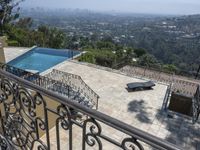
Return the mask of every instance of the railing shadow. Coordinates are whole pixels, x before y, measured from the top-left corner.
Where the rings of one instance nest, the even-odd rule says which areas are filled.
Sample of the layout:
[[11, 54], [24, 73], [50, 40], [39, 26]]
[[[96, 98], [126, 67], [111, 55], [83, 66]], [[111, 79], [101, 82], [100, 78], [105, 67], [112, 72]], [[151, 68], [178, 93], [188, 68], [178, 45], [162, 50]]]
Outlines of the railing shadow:
[[[138, 127], [144, 123], [147, 124], [149, 133], [161, 138], [184, 149], [193, 150], [198, 150], [200, 147], [200, 121], [199, 121], [195, 124], [192, 123], [192, 119], [189, 117], [177, 114], [177, 113], [162, 111], [164, 110], [157, 110], [153, 117], [149, 114], [148, 109], [148, 108], [145, 104], [145, 100], [132, 100], [128, 105], [128, 112], [131, 112], [135, 114], [135, 119], [137, 119], [142, 124], [138, 124]], [[156, 129], [156, 132], [152, 131], [154, 128], [152, 130], [151, 126], [154, 126], [154, 124], [156, 128], [159, 128], [158, 130]]]
[[184, 118], [182, 115], [171, 113], [163, 113], [163, 111], [159, 110], [158, 111], [156, 115], [156, 119], [160, 119], [161, 121], [161, 127], [164, 134], [162, 134], [162, 138], [169, 142], [174, 144], [184, 149], [193, 150], [191, 149], [198, 150], [200, 147], [200, 125], [199, 123], [195, 124], [192, 123], [191, 118], [185, 116]]

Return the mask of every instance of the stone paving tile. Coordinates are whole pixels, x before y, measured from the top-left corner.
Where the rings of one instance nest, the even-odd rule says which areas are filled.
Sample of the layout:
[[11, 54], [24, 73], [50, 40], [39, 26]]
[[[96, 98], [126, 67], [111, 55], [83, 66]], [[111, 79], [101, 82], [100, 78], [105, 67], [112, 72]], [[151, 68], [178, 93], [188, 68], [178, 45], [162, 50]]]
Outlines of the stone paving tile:
[[5, 46], [4, 51], [6, 62], [8, 62], [25, 53], [31, 49], [32, 48], [26, 48], [28, 47], [24, 48], [26, 47], [6, 47]]
[[[129, 93], [125, 90], [126, 83], [133, 82], [138, 82], [143, 80], [136, 79], [121, 75], [105, 71], [71, 62], [66, 62], [61, 65], [57, 66], [56, 69], [80, 75], [83, 79], [94, 91], [100, 95], [99, 106], [99, 111], [100, 111], [120, 120], [125, 122], [137, 128], [175, 144], [185, 148], [186, 150], [190, 145], [191, 149], [197, 147], [196, 145], [200, 143], [197, 139], [200, 137], [197, 132], [200, 126], [192, 125], [191, 120], [181, 117], [174, 115], [171, 119], [165, 113], [161, 113], [160, 108], [161, 110], [162, 103], [166, 90], [167, 85], [156, 84], [155, 90], [145, 91], [141, 91]], [[115, 134], [115, 132], [108, 128], [105, 128], [107, 134], [114, 135], [112, 136], [118, 140], [122, 139], [121, 138], [120, 134]], [[149, 148], [147, 145], [148, 149], [153, 149]]]

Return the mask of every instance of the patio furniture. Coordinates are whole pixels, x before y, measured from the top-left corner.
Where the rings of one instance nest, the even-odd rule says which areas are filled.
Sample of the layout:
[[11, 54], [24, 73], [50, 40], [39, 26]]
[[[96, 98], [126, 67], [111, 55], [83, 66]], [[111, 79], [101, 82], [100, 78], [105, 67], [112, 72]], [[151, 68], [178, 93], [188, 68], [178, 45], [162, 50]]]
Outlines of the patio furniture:
[[128, 83], [127, 86], [129, 90], [145, 90], [152, 89], [153, 86], [155, 86], [154, 82], [150, 81], [146, 82], [138, 82]]

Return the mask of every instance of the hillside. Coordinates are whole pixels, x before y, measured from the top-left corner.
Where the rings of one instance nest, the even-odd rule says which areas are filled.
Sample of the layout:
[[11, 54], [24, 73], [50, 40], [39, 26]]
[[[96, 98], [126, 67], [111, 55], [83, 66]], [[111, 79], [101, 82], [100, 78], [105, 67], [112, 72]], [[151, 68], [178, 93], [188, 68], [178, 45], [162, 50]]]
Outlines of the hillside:
[[75, 37], [78, 42], [81, 37], [86, 37], [92, 40], [100, 40], [106, 38], [112, 39], [116, 43], [137, 48], [144, 48], [148, 52], [156, 57], [161, 63], [168, 64], [174, 64], [180, 69], [186, 72], [192, 72], [196, 71], [200, 62], [200, 15], [182, 16], [166, 16], [150, 15], [128, 14], [113, 14], [97, 13], [91, 12], [87, 10], [46, 10], [39, 8], [41, 9], [24, 10], [23, 15], [24, 16], [32, 17], [34, 21], [34, 27], [44, 24], [51, 26], [56, 27], [62, 30], [70, 37]]

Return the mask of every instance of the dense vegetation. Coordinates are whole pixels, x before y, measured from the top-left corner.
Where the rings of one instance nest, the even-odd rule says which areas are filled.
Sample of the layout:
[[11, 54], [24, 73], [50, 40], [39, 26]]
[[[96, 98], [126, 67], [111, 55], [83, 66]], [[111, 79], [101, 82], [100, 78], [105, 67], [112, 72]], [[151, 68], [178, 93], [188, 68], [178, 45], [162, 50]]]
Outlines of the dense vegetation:
[[[8, 38], [8, 44], [11, 46], [23, 46], [30, 47], [34, 45], [37, 45], [43, 47], [59, 48], [63, 48], [65, 45], [65, 34], [59, 30], [55, 28], [50, 28], [46, 26], [40, 26], [35, 30], [33, 30], [23, 25], [25, 24], [20, 24], [19, 26], [18, 22], [16, 25], [11, 25], [7, 26], [7, 29], [6, 34]], [[19, 22], [22, 21], [20, 18]]]
[[[87, 51], [87, 53], [80, 57], [79, 60], [114, 68], [118, 68], [127, 65], [139, 65], [161, 69], [167, 71], [180, 73], [181, 72], [189, 72], [195, 74], [199, 64], [200, 56], [199, 47], [200, 49], [200, 29], [200, 16], [169, 17], [147, 16], [136, 16], [129, 14], [124, 15], [118, 14], [113, 15], [107, 14], [92, 13], [87, 11], [82, 11], [78, 10], [74, 11], [68, 11], [64, 10], [60, 11], [56, 11], [34, 10], [35, 9], [21, 11], [22, 15], [19, 19], [19, 12], [18, 3], [12, 5], [8, 5], [15, 0], [9, 0], [2, 3], [0, 8], [1, 30], [0, 34], [8, 36], [8, 44], [11, 46], [31, 46], [35, 45], [45, 47], [79, 49]], [[8, 6], [10, 7], [8, 12], [6, 12]], [[11, 13], [17, 9], [16, 13]]]
[[[65, 32], [68, 37], [75, 37], [77, 41], [76, 42], [80, 41], [80, 37], [86, 37], [92, 41], [101, 40], [105, 38], [110, 38], [116, 44], [123, 45], [127, 47], [138, 48], [146, 49], [145, 50], [152, 55], [162, 64], [168, 64], [176, 66], [179, 70], [183, 70], [185, 72], [195, 73], [200, 63], [200, 15], [182, 16], [155, 16], [145, 15], [123, 14], [111, 14], [95, 13], [85, 10], [86, 11], [78, 10], [57, 10], [33, 9], [30, 11], [23, 11], [28, 15], [32, 17], [35, 21], [33, 27], [35, 28], [41, 24], [46, 24], [60, 29]], [[76, 47], [82, 48], [80, 44]], [[39, 15], [42, 13], [44, 15]]]

